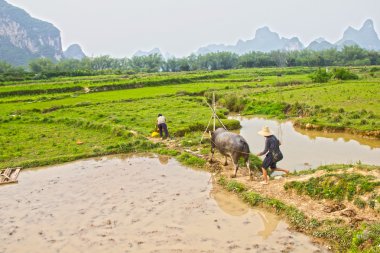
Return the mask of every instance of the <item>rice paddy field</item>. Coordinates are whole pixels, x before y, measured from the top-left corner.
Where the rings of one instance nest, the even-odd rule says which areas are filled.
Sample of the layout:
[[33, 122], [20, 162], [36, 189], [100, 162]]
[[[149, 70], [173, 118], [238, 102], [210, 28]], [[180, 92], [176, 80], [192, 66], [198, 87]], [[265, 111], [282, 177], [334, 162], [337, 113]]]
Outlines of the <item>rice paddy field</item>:
[[[289, 119], [302, 128], [335, 132], [346, 132], [374, 139], [380, 139], [380, 68], [356, 67], [349, 70], [359, 76], [358, 80], [340, 80], [332, 79], [326, 83], [313, 83], [310, 76], [317, 68], [298, 68], [274, 68], [168, 73], [55, 78], [44, 80], [0, 83], [0, 169], [19, 166], [26, 168], [62, 163], [88, 157], [94, 157], [112, 154], [149, 152], [174, 156], [186, 165], [202, 167], [206, 162], [186, 152], [171, 150], [162, 141], [153, 141], [150, 136], [155, 129], [156, 117], [159, 112], [165, 115], [173, 141], [190, 150], [198, 149], [202, 155], [209, 152], [209, 143], [200, 144], [201, 135], [207, 126], [211, 115], [210, 105], [213, 92], [216, 97], [217, 113], [227, 128], [232, 130], [240, 128], [239, 120], [227, 118], [235, 114], [262, 116], [277, 119]], [[352, 236], [354, 247], [348, 242], [338, 250], [357, 252], [365, 248], [370, 252], [380, 252], [377, 246], [361, 246], [368, 241], [357, 242]], [[294, 184], [287, 187], [295, 188], [300, 195], [308, 193], [308, 186]], [[351, 236], [360, 235], [366, 231], [364, 227], [360, 227]], [[372, 204], [377, 209], [378, 195], [371, 198]], [[375, 224], [370, 232], [379, 233], [379, 227]], [[270, 206], [270, 199], [260, 200]], [[380, 185], [372, 181], [374, 189]], [[371, 171], [378, 171], [379, 167], [371, 168]], [[223, 179], [224, 186], [229, 184]], [[320, 238], [332, 236], [326, 234]]]
[[[210, 102], [211, 93], [215, 91], [221, 116], [227, 112], [236, 112], [246, 115], [264, 115], [277, 118], [293, 117], [305, 124], [310, 123], [314, 126], [348, 130], [378, 138], [380, 127], [380, 74], [364, 67], [350, 70], [360, 75], [359, 80], [350, 80], [346, 81], [334, 80], [324, 84], [312, 83], [308, 75], [316, 69], [308, 68], [283, 68], [249, 69], [224, 71], [142, 74], [127, 76], [118, 76], [114, 75], [70, 78], [64, 77], [45, 80], [0, 83], [0, 131], [1, 135], [0, 167], [14, 166], [40, 163], [45, 165], [49, 161], [59, 161], [72, 158], [119, 152], [115, 144], [130, 145], [135, 142], [141, 143], [134, 149], [149, 149], [151, 145], [146, 139], [155, 127], [155, 119], [158, 113], [163, 113], [167, 118], [172, 135], [177, 136], [201, 130], [206, 127], [210, 114], [206, 101]], [[77, 145], [78, 139], [83, 144]]]

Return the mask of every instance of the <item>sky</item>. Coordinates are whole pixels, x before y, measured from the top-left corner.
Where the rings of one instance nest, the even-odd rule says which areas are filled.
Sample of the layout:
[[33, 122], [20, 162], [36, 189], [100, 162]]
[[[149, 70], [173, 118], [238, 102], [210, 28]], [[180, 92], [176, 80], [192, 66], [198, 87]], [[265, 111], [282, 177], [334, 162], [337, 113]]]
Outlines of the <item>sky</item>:
[[87, 0], [5, 0], [8, 2], [27, 11], [31, 16], [53, 23], [61, 32], [63, 46], [64, 50], [71, 44], [76, 43], [80, 44], [86, 54], [92, 56], [109, 55], [115, 57], [130, 57], [138, 50], [148, 51], [156, 47], [175, 56], [186, 56], [196, 51], [199, 47], [211, 44], [235, 44], [240, 39], [245, 40], [253, 38], [256, 30], [261, 27], [266, 26], [283, 37], [289, 38], [296, 36], [306, 45], [315, 39], [322, 37], [331, 42], [335, 42], [341, 38], [344, 31], [349, 25], [358, 30], [367, 18], [373, 19], [376, 31], [380, 34], [380, 0], [239, 0]]

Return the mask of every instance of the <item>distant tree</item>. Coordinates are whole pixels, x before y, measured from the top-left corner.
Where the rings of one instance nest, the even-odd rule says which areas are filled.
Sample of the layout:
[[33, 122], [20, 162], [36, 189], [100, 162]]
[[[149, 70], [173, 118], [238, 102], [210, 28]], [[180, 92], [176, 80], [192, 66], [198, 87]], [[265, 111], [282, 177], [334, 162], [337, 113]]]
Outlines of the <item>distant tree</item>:
[[[368, 62], [369, 65], [369, 60], [367, 57], [367, 51], [363, 49], [356, 45], [352, 45], [354, 46], [345, 46], [342, 50], [342, 60], [345, 66], [346, 65], [365, 65]], [[367, 62], [366, 61], [367, 58]]]
[[285, 52], [277, 51], [273, 51], [271, 54], [271, 56], [276, 64], [277, 67], [283, 67], [287, 66], [287, 57]]
[[[137, 56], [130, 58], [113, 58], [109, 56], [90, 57], [86, 57], [81, 60], [64, 59], [55, 63], [48, 59], [43, 58], [30, 61], [29, 66], [30, 73], [38, 73], [41, 78], [48, 78], [54, 76], [66, 76], [89, 75], [106, 74], [111, 73], [115, 74], [143, 72], [157, 72], [162, 71], [169, 72], [202, 70], [211, 70], [241, 68], [266, 67], [305, 66], [314, 67], [359, 65], [357, 66], [370, 65], [380, 65], [380, 52], [376, 51], [369, 51], [356, 46], [345, 46], [342, 50], [332, 49], [317, 51], [307, 50], [293, 51], [251, 52], [241, 55], [230, 52], [219, 52], [202, 55], [198, 55], [192, 54], [187, 57], [177, 58], [173, 57], [166, 60], [159, 54], [155, 54], [144, 56]], [[14, 77], [21, 78], [24, 74], [25, 78], [30, 78], [35, 75], [26, 74], [23, 69], [17, 69], [4, 62], [0, 62], [0, 70], [1, 80], [9, 80], [12, 71]], [[323, 82], [327, 79], [331, 78], [332, 73], [324, 73], [322, 69], [310, 76], [314, 82]], [[334, 74], [335, 78], [346, 78], [347, 73], [338, 73]]]
[[3, 61], [0, 61], [0, 74], [8, 73], [13, 70], [13, 66]]
[[55, 69], [55, 65], [50, 59], [44, 58], [40, 58], [30, 61], [29, 66], [29, 68], [32, 72], [37, 73], [44, 73], [53, 72]]

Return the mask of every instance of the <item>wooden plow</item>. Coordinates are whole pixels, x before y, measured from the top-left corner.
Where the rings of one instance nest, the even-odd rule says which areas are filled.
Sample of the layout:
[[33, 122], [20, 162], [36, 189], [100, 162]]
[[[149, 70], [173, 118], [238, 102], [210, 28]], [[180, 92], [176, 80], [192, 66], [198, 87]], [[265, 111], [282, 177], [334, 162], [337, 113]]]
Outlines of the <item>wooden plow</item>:
[[18, 168], [8, 168], [4, 170], [0, 170], [0, 185], [7, 184], [16, 183], [18, 182], [17, 178], [21, 170], [21, 167], [16, 167]]

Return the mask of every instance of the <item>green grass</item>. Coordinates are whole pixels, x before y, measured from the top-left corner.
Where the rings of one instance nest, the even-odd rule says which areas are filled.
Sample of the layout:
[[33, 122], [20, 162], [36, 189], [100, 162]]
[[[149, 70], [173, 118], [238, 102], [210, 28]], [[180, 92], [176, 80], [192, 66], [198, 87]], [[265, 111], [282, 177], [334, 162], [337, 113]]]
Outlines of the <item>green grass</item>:
[[[379, 95], [380, 79], [364, 68], [353, 69], [354, 73], [359, 73], [359, 80], [349, 81], [331, 81], [325, 84], [313, 84], [308, 76], [316, 68], [263, 68], [261, 69], [249, 69], [171, 73], [140, 74], [124, 76], [118, 75], [55, 78], [44, 80], [0, 83], [0, 92], [7, 95], [0, 98], [0, 116], [2, 145], [0, 167], [12, 165], [19, 161], [45, 160], [51, 157], [77, 157], [116, 152], [131, 152], [131, 148], [116, 144], [126, 140], [122, 138], [129, 130], [137, 132], [139, 138], [147, 137], [153, 131], [157, 114], [162, 113], [167, 117], [169, 129], [172, 136], [183, 138], [179, 142], [188, 148], [196, 147], [212, 113], [204, 101], [211, 102], [212, 93], [216, 92], [219, 107], [218, 114], [228, 129], [238, 129], [240, 125], [238, 121], [225, 119], [228, 112], [239, 112], [246, 115], [265, 115], [277, 118], [297, 117], [298, 124], [305, 125], [309, 123], [318, 126], [340, 129], [348, 128], [357, 131], [376, 131], [380, 129]], [[83, 146], [71, 146], [67, 140], [72, 139], [88, 139]], [[45, 131], [52, 138], [39, 139], [35, 136]], [[69, 91], [65, 88], [81, 87], [79, 91]], [[84, 92], [85, 87], [91, 88], [89, 93]], [[207, 147], [203, 146], [201, 152], [206, 153]], [[33, 94], [37, 89], [44, 94]], [[251, 164], [257, 164], [261, 161], [253, 160]]]
[[[380, 181], [375, 181], [373, 176], [366, 176], [361, 174], [355, 173], [343, 173], [339, 174], [335, 173], [328, 173], [319, 177], [313, 177], [305, 181], [295, 181], [287, 182], [284, 186], [286, 190], [295, 190], [299, 194], [304, 194], [316, 199], [334, 199], [339, 201], [346, 200], [352, 201], [357, 195], [363, 195], [367, 193], [372, 192], [375, 188], [380, 186]], [[360, 202], [357, 200], [358, 204]]]
[[176, 157], [178, 161], [180, 161], [182, 164], [187, 165], [193, 167], [197, 167], [201, 168], [206, 164], [206, 160], [202, 158], [200, 158], [191, 154], [185, 152], [180, 155]]
[[50, 123], [34, 123], [10, 122], [0, 125], [0, 161], [1, 168], [18, 166], [27, 167], [45, 165], [53, 163], [73, 160], [84, 157], [97, 156], [105, 154], [119, 153], [123, 146], [131, 146], [137, 151], [143, 151], [146, 140], [141, 139], [139, 140], [126, 132], [124, 133], [114, 133], [100, 129], [82, 128], [60, 124]]
[[352, 81], [333, 81], [326, 84], [300, 88], [289, 90], [284, 90], [278, 89], [278, 91], [260, 95], [256, 98], [265, 101], [273, 101], [284, 102], [289, 104], [300, 103], [305, 103], [312, 106], [319, 105], [323, 105], [335, 109], [343, 108], [347, 111], [356, 111], [359, 109], [365, 109], [374, 113], [380, 116], [380, 109], [378, 105], [380, 104], [380, 97], [377, 95], [380, 94], [380, 89], [379, 80], [370, 81], [364, 80]]

